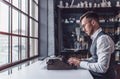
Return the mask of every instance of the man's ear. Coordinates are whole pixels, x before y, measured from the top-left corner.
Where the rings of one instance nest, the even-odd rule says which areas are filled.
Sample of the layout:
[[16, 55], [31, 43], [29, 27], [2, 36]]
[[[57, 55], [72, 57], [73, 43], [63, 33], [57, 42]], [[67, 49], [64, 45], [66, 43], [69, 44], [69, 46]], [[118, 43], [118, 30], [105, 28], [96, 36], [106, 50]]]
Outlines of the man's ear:
[[91, 19], [91, 24], [94, 26], [96, 22], [94, 19], [92, 21]]

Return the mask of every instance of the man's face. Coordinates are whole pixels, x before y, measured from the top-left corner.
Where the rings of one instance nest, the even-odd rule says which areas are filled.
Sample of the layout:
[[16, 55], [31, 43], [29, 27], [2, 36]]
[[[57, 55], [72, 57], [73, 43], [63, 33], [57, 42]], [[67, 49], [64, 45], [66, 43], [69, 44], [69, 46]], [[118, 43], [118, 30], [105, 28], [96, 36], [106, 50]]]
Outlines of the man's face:
[[91, 36], [93, 33], [94, 29], [92, 23], [91, 25], [91, 21], [90, 21], [85, 17], [84, 17], [81, 22], [82, 28], [83, 31], [87, 34], [89, 35], [87, 36]]

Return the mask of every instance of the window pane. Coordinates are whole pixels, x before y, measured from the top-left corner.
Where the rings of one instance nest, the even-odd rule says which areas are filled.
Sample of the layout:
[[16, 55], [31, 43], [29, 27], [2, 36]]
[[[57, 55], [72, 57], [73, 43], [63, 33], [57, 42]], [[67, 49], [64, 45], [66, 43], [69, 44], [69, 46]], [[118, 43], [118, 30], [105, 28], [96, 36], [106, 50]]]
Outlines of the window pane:
[[34, 37], [38, 37], [38, 23], [31, 19], [30, 20], [30, 36]]
[[27, 19], [28, 20], [26, 15], [22, 14], [22, 20], [20, 21], [22, 21], [21, 34], [23, 35], [27, 35], [27, 25], [28, 27], [27, 23], [28, 25], [27, 21], [28, 23]]
[[24, 11], [26, 13], [28, 13], [28, 0], [21, 0], [21, 5], [22, 3], [21, 7], [23, 12]]
[[18, 61], [18, 51], [19, 47], [18, 42], [18, 37], [17, 36], [13, 36], [12, 39], [12, 58], [13, 62], [16, 61]]
[[34, 40], [32, 39], [30, 39], [30, 57], [33, 57], [34, 55], [34, 48], [36, 48], [32, 45], [34, 45]]
[[35, 22], [35, 37], [38, 37], [38, 24], [39, 23]]
[[[32, 36], [33, 37], [34, 36], [34, 30], [33, 30], [34, 29], [33, 26], [34, 26], [34, 23], [32, 19], [30, 19], [30, 36]], [[33, 29], [32, 28], [33, 28]]]
[[8, 32], [8, 28], [9, 20], [9, 7], [3, 3], [1, 1], [0, 4], [0, 31], [4, 32]]
[[18, 30], [19, 32], [18, 27], [18, 11], [17, 11], [14, 9], [13, 8], [13, 13], [12, 18], [13, 16], [12, 20], [13, 18], [12, 25], [12, 31], [14, 34], [18, 34]]
[[34, 8], [35, 12], [34, 15], [33, 15], [37, 21], [38, 19], [38, 7], [39, 6], [35, 5], [35, 10]]
[[21, 47], [21, 53], [22, 57], [21, 55], [22, 59], [26, 59], [27, 57], [27, 38], [22, 38], [21, 42], [22, 40]]
[[38, 55], [38, 40], [36, 39], [30, 39], [30, 57], [32, 57]]
[[35, 55], [38, 55], [38, 39], [34, 39], [35, 43]]
[[34, 0], [37, 4], [38, 4], [38, 0]]
[[33, 8], [32, 5], [33, 7], [33, 0], [30, 0], [30, 15], [32, 18], [32, 13], [33, 11], [32, 12]]
[[18, 0], [12, 0], [13, 5], [17, 7], [18, 9]]
[[37, 20], [38, 20], [38, 6], [31, 0], [30, 3], [30, 16]]
[[37, 20], [38, 20], [38, 6], [32, 1], [34, 0], [30, 0], [30, 16]]
[[9, 47], [9, 39], [8, 41], [9, 37], [6, 35], [1, 35], [0, 33], [0, 66], [4, 64], [7, 64], [8, 63], [8, 59], [9, 53], [8, 55]]

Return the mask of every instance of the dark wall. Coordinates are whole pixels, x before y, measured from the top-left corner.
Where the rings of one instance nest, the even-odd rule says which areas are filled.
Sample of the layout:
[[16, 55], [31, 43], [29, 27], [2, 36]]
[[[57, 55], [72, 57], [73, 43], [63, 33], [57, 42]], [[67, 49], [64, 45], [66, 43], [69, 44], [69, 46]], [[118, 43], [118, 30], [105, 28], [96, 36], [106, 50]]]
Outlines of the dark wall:
[[40, 6], [39, 7], [40, 12], [39, 15], [40, 13], [39, 20], [40, 24], [39, 22], [40, 26], [39, 24], [40, 28], [38, 29], [40, 29], [39, 33], [40, 37], [39, 35], [39, 42], [40, 40], [39, 44], [40, 42], [39, 46], [40, 44], [39, 52], [40, 50], [40, 56], [43, 57], [47, 57], [48, 55], [48, 17], [46, 16], [48, 16], [47, 12], [48, 12], [47, 0], [40, 0], [39, 2]]
[[[59, 17], [58, 13], [58, 9], [57, 5], [59, 5], [59, 3], [61, 0], [55, 0], [54, 1], [54, 15], [55, 15], [54, 19], [55, 23], [54, 21], [55, 25], [55, 51], [56, 53], [60, 51], [59, 50], [61, 44], [59, 44], [59, 39], [60, 41], [59, 37], [60, 38], [58, 33], [59, 29], [58, 26], [59, 22], [58, 24], [59, 20], [58, 22], [58, 15]], [[98, 3], [96, 4], [100, 3], [99, 4], [103, 1], [101, 0], [74, 0], [73, 6], [74, 5], [76, 5], [82, 1], [82, 2], [87, 1], [88, 2], [92, 2], [92, 7], [93, 5], [93, 3]], [[110, 1], [111, 2], [111, 6], [114, 7], [116, 6], [116, 2], [119, 1], [120, 1], [120, 0], [107, 0], [105, 1]], [[61, 1], [63, 1], [63, 5], [65, 6], [65, 3], [68, 2], [69, 4], [70, 5], [73, 0], [63, 0]], [[81, 11], [81, 13], [83, 12], [85, 11]]]

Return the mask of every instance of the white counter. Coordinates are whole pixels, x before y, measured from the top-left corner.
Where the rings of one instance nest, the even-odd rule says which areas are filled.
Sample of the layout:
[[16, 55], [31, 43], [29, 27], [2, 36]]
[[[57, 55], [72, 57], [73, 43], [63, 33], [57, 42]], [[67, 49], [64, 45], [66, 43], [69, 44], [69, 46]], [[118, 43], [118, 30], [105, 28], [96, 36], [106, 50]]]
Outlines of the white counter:
[[16, 72], [12, 72], [14, 73], [10, 75], [5, 75], [4, 73], [2, 76], [0, 72], [0, 79], [93, 79], [93, 78], [88, 70], [81, 69], [73, 70], [48, 70], [46, 69], [46, 65], [45, 63], [41, 61], [38, 61], [34, 63], [27, 67], [23, 68], [20, 70]]

